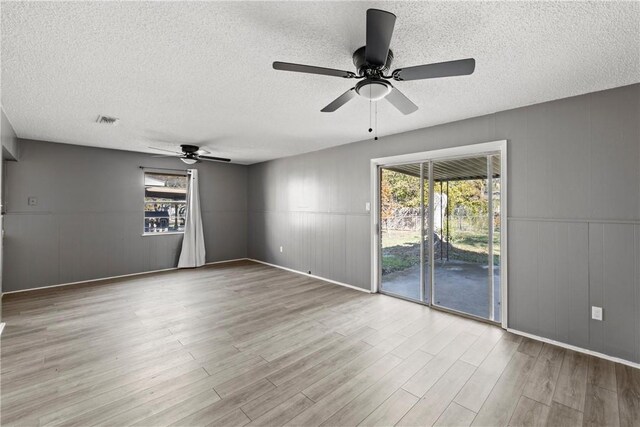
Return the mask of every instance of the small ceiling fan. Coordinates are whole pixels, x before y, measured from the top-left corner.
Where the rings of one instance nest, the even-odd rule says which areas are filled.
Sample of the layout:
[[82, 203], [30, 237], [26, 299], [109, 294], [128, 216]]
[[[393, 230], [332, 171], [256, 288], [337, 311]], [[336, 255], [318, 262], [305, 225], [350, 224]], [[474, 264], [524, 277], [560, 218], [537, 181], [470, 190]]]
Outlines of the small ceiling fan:
[[280, 70], [316, 74], [353, 79], [361, 79], [355, 86], [348, 90], [320, 111], [325, 112], [333, 112], [358, 95], [374, 101], [385, 98], [404, 115], [414, 112], [419, 108], [396, 88], [388, 80], [404, 81], [466, 75], [472, 74], [475, 68], [475, 62], [473, 58], [401, 68], [394, 70], [390, 75], [386, 75], [394, 58], [390, 45], [396, 19], [395, 15], [386, 11], [375, 9], [368, 9], [366, 15], [366, 45], [356, 50], [353, 54], [353, 61], [358, 73], [334, 69], [292, 63], [278, 62], [273, 62], [273, 69]]
[[155, 147], [148, 147], [155, 150], [170, 152], [170, 155], [157, 155], [153, 157], [176, 157], [181, 159], [185, 163], [191, 165], [197, 163], [202, 160], [207, 161], [226, 162], [230, 162], [230, 159], [204, 155], [205, 151], [200, 149], [200, 147], [193, 145], [184, 144], [179, 146], [183, 152], [179, 152]]

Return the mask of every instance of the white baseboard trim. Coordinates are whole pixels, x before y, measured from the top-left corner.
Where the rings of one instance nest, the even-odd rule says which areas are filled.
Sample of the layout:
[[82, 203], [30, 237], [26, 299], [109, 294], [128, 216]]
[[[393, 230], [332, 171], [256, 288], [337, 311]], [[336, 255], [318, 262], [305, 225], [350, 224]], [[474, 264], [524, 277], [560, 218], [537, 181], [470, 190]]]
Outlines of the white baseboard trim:
[[[179, 270], [176, 266], [171, 268], [134, 273], [128, 274], [87, 280], [46, 286], [5, 292], [1, 295], [34, 291], [38, 290], [54, 288], [96, 282], [138, 276], [170, 271]], [[236, 259], [225, 260], [205, 263], [205, 266], [219, 264], [248, 260], [248, 258], [238, 258]]]
[[250, 259], [245, 257], [243, 258], [239, 258], [227, 260], [217, 261], [206, 263], [204, 264], [207, 265], [212, 265], [228, 263], [242, 261], [246, 261]]
[[324, 281], [356, 290], [367, 293], [371, 293], [370, 290], [361, 288], [356, 286], [341, 282], [319, 276], [314, 275], [278, 265], [255, 259], [248, 258], [248, 260], [266, 265], [298, 274], [308, 277]]
[[623, 359], [611, 356], [598, 352], [586, 349], [550, 339], [542, 337], [532, 334], [509, 328], [507, 328], [507, 331], [518, 335], [540, 341], [571, 350], [590, 355], [614, 362], [626, 365], [631, 367], [640, 369], [640, 364]]

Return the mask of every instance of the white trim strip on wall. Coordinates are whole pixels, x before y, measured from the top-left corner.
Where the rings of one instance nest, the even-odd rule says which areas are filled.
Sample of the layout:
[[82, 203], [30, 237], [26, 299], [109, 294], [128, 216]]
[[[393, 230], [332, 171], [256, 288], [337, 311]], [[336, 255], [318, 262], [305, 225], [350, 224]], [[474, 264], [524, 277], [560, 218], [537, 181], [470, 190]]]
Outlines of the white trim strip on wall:
[[[26, 289], [3, 292], [3, 294], [10, 294], [19, 293], [52, 288], [74, 285], [83, 284], [94, 282], [105, 281], [116, 279], [145, 275], [176, 270], [178, 270], [177, 266], [171, 268], [148, 271], [128, 274], [101, 278], [92, 279], [81, 281], [46, 286]], [[212, 265], [247, 260], [249, 258], [239, 258], [237, 259], [233, 259], [206, 263], [205, 265]]]
[[640, 220], [632, 220], [610, 219], [589, 219], [581, 218], [577, 219], [559, 218], [548, 218], [526, 217], [509, 217], [507, 221], [546, 222], [576, 223], [586, 223], [619, 224], [640, 224]]
[[247, 260], [266, 265], [298, 274], [308, 277], [324, 281], [356, 290], [366, 293], [371, 293], [370, 290], [362, 288], [342, 282], [337, 281], [319, 276], [311, 274], [278, 265], [255, 259], [247, 258]]
[[585, 354], [590, 355], [614, 362], [626, 365], [631, 367], [640, 369], [640, 364], [616, 357], [607, 355], [602, 353], [575, 346], [569, 344], [520, 331], [515, 329], [507, 328], [508, 332], [525, 337], [553, 345]]

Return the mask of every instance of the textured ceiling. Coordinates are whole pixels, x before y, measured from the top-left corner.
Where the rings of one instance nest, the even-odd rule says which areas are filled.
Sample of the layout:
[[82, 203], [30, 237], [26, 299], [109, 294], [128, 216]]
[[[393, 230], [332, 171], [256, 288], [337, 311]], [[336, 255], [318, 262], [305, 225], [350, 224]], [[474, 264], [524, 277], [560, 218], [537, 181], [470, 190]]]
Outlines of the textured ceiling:
[[[229, 157], [239, 163], [252, 163], [369, 138], [369, 104], [359, 97], [334, 113], [320, 113], [320, 109], [353, 85], [353, 80], [273, 71], [271, 61], [278, 60], [352, 70], [351, 53], [365, 42], [365, 9], [377, 6], [398, 15], [392, 46], [397, 67], [471, 57], [477, 59], [476, 72], [470, 76], [425, 81], [397, 82], [397, 86], [421, 108], [411, 116], [403, 116], [385, 101], [378, 102], [378, 129], [381, 136], [640, 81], [640, 2], [393, 2], [198, 2], [180, 3], [158, 2], [2, 2], [2, 104], [19, 137], [146, 152], [149, 145], [172, 148], [182, 143], [201, 143], [214, 155]], [[99, 113], [121, 118], [119, 126], [111, 127], [94, 123]]]

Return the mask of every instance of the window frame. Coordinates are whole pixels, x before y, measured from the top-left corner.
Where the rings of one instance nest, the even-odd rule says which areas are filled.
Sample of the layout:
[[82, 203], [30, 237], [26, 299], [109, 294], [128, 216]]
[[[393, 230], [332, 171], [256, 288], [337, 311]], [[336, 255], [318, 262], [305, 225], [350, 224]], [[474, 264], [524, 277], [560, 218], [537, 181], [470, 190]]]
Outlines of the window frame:
[[145, 229], [146, 214], [145, 216], [147, 200], [146, 199], [146, 188], [145, 179], [147, 174], [158, 175], [185, 176], [187, 183], [187, 191], [185, 195], [185, 221], [189, 206], [188, 197], [189, 175], [187, 170], [182, 171], [177, 169], [175, 170], [168, 170], [149, 168], [142, 168], [141, 166], [142, 172], [141, 181], [142, 179], [142, 230], [141, 237], [168, 235], [183, 235], [185, 230], [179, 231], [153, 232], [146, 232]]

